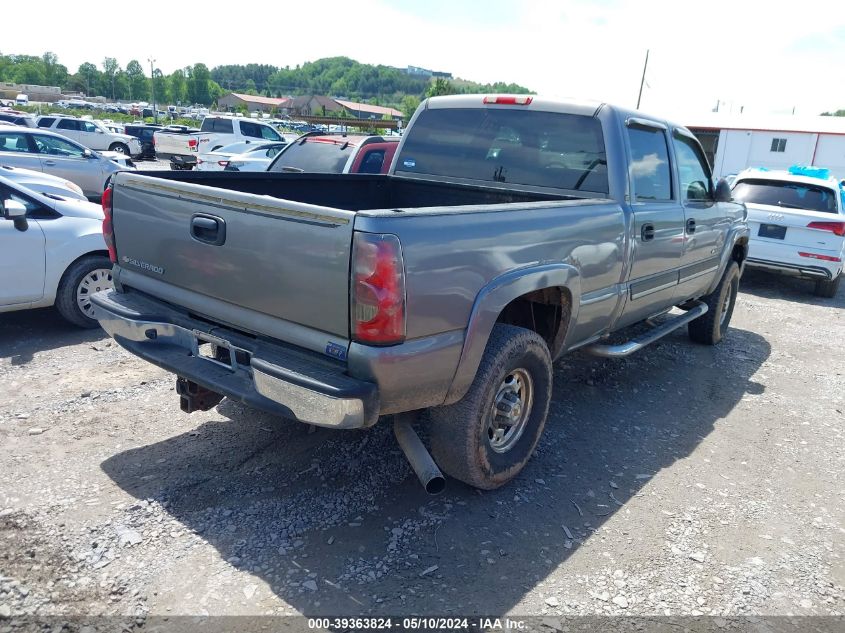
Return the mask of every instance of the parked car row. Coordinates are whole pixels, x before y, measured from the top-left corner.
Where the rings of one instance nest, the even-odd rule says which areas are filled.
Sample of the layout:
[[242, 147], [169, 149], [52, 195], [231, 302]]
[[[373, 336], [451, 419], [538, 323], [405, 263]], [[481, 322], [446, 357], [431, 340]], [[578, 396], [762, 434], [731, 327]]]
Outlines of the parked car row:
[[71, 181], [80, 187], [87, 198], [99, 200], [111, 175], [119, 171], [135, 168], [124, 155], [100, 153], [68, 138], [46, 129], [15, 126], [2, 126], [0, 130], [0, 165], [18, 167], [47, 173]]

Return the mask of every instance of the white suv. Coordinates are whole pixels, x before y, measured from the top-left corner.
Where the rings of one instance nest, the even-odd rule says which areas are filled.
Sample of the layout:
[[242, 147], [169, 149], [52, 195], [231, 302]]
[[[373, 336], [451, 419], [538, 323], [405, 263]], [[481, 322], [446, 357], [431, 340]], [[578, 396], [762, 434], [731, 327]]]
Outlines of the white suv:
[[746, 170], [737, 175], [733, 187], [734, 199], [745, 203], [748, 213], [748, 224], [750, 231], [749, 253], [746, 265], [815, 281], [815, 295], [834, 298], [840, 285], [845, 257], [845, 191], [835, 179], [830, 177], [827, 169], [795, 166], [786, 171], [772, 171], [758, 168]]
[[142, 154], [142, 147], [139, 139], [126, 134], [115, 133], [107, 129], [100, 121], [81, 119], [62, 116], [49, 115], [39, 117], [36, 122], [38, 127], [50, 130], [76, 141], [84, 146], [94, 150], [103, 151], [107, 150], [127, 155], [136, 156]]

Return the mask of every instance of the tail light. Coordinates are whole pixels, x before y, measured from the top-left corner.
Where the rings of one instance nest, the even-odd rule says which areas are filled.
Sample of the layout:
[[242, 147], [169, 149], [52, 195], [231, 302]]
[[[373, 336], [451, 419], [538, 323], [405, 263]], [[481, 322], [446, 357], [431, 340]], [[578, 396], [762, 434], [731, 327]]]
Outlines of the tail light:
[[222, 160], [217, 162], [217, 164], [221, 167], [225, 168], [229, 163], [229, 161], [227, 160]]
[[374, 345], [390, 345], [402, 342], [406, 335], [405, 312], [405, 284], [404, 265], [400, 243], [396, 236], [387, 234], [354, 233], [352, 261], [351, 316], [351, 329], [353, 341]]
[[798, 252], [799, 256], [818, 260], [835, 262], [839, 262], [842, 260], [838, 257], [820, 254], [811, 253], [807, 252]]
[[189, 148], [194, 149], [196, 149], [198, 145], [198, 141], [199, 140], [191, 138], [193, 139], [189, 139], [187, 143]]
[[836, 235], [841, 237], [845, 236], [845, 222], [838, 222], [820, 221], [818, 222], [812, 222], [807, 225], [807, 228], [815, 229], [832, 232]]
[[104, 218], [102, 224], [102, 232], [108, 251], [111, 262], [116, 263], [117, 261], [112, 217], [113, 205], [113, 188], [110, 183], [103, 193], [101, 201], [104, 214]]

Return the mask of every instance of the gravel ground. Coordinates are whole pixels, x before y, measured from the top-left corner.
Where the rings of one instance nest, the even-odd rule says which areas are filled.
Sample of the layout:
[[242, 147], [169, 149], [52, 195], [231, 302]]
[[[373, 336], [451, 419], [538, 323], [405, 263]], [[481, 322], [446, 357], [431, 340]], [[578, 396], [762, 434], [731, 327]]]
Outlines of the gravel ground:
[[49, 309], [0, 316], [0, 616], [110, 614], [145, 618], [150, 615], [413, 614], [842, 615], [845, 611], [845, 490], [843, 486], [845, 401], [841, 341], [845, 340], [845, 291], [834, 299], [815, 298], [808, 283], [747, 272], [728, 338], [716, 348], [693, 345], [682, 330], [628, 360], [606, 360], [575, 353], [558, 361], [549, 423], [536, 455], [517, 480], [499, 491], [482, 493], [452, 480], [443, 496], [427, 498], [401, 454], [386, 423], [361, 432], [316, 429], [256, 412], [226, 400], [211, 411], [189, 415], [180, 412], [171, 375], [126, 353], [100, 331], [74, 330]]

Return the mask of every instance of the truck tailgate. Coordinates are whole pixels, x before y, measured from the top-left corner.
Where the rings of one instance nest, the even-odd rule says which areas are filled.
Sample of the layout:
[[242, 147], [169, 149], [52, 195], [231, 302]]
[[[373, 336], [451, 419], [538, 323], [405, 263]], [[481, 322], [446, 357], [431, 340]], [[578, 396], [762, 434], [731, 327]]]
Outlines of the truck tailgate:
[[193, 312], [248, 330], [255, 330], [256, 317], [266, 322], [268, 316], [332, 335], [339, 343], [348, 339], [349, 266], [354, 212], [188, 183], [175, 182], [123, 172], [114, 180], [113, 219], [118, 262], [127, 280], [134, 278], [187, 291], [185, 295], [193, 298]]

